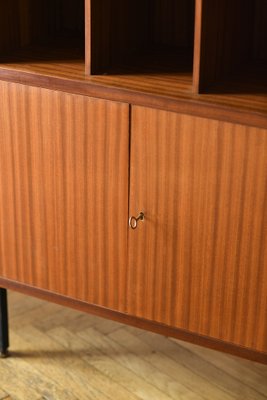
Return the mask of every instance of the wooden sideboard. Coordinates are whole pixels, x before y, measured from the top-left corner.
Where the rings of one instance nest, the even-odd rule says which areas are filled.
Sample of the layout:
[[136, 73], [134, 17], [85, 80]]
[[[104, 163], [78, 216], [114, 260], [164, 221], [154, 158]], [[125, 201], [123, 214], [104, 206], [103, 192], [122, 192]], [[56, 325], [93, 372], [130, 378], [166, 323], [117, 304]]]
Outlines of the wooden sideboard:
[[266, 0], [231, 1], [191, 0], [140, 0], [133, 2], [129, 0], [12, 0], [0, 5], [0, 281], [1, 288], [0, 331], [1, 352], [5, 353], [8, 346], [6, 304], [6, 289], [12, 289], [146, 329], [267, 363], [267, 11]]

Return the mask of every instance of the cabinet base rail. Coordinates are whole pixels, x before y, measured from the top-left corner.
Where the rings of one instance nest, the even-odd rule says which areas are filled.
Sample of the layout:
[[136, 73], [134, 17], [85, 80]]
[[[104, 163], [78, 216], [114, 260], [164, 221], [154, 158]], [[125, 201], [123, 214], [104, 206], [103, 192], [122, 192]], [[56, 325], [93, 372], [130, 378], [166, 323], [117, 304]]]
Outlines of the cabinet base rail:
[[0, 288], [0, 357], [2, 358], [8, 356], [9, 339], [8, 320], [7, 299], [7, 290], [2, 288]]
[[[169, 326], [156, 322], [147, 320], [103, 307], [87, 303], [45, 290], [5, 279], [0, 277], [0, 285], [5, 288], [19, 292], [27, 295], [36, 297], [46, 301], [49, 301], [87, 313], [112, 320], [142, 329], [188, 342], [215, 350], [220, 351], [267, 365], [267, 353], [245, 347], [213, 338], [204, 336], [181, 329]], [[1, 314], [1, 322], [4, 314], [5, 325], [1, 323], [1, 330], [5, 332], [5, 347], [4, 356], [8, 355], [7, 349], [9, 345], [8, 340], [7, 302], [7, 298], [5, 289], [1, 289], [1, 309], [5, 310]]]

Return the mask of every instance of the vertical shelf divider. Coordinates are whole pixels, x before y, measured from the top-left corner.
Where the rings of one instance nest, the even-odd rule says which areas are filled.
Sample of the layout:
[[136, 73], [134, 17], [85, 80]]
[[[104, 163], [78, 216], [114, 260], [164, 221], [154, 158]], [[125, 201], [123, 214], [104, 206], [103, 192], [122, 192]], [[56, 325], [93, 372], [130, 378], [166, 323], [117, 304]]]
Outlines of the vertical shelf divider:
[[91, 42], [92, 38], [91, 31], [91, 0], [85, 0], [85, 74], [87, 75], [91, 75], [91, 49], [92, 47]]
[[193, 93], [198, 94], [199, 92], [200, 76], [201, 56], [201, 52], [202, 30], [202, 12], [203, 0], [196, 0], [195, 3], [195, 15], [194, 38], [194, 43], [193, 66], [193, 85], [192, 89]]
[[111, 0], [85, 0], [85, 71], [87, 75], [100, 74], [104, 73], [110, 64], [111, 45], [110, 40], [110, 24], [112, 16], [111, 15]]

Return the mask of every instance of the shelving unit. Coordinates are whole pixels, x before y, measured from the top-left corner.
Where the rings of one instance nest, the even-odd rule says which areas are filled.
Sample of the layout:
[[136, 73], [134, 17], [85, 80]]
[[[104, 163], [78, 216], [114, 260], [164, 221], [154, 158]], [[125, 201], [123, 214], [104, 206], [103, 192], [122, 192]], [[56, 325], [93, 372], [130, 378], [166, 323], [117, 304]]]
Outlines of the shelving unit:
[[[90, 83], [141, 93], [163, 96], [167, 98], [184, 98], [205, 103], [211, 95], [218, 104], [225, 102], [226, 94], [234, 94], [233, 99], [244, 95], [244, 104], [248, 94], [253, 95], [253, 99], [266, 94], [267, 56], [267, 16], [265, 0], [248, 1], [235, 0], [229, 6], [228, 1], [194, 0], [153, 0], [138, 0], [134, 2], [127, 0], [54, 0], [12, 0], [0, 6], [0, 53], [0, 69], [14, 75], [20, 72], [26, 72], [36, 77], [46, 76], [86, 82], [88, 91]], [[259, 97], [259, 112], [266, 109], [262, 101]], [[242, 101], [237, 101], [236, 106], [240, 104], [242, 110]], [[200, 92], [206, 96], [197, 96]]]
[[[266, 322], [267, 292], [266, 191], [267, 167], [267, 0], [10, 0], [0, 2], [0, 281], [2, 288], [12, 288], [134, 325], [237, 354], [267, 363]], [[135, 231], [126, 224], [130, 217], [139, 226]]]

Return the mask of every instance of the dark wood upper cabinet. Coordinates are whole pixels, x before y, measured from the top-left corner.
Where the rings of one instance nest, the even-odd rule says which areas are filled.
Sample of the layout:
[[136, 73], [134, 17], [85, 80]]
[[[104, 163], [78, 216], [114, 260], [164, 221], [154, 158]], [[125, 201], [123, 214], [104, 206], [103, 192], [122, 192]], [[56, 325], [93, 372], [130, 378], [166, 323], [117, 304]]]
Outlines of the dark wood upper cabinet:
[[265, 0], [223, 0], [201, 0], [197, 14], [196, 23], [196, 39], [198, 42], [196, 48], [196, 71], [194, 85], [195, 92], [211, 92], [215, 91], [220, 92], [229, 91], [230, 93], [249, 92], [266, 92], [267, 70], [267, 48], [266, 44], [267, 32], [267, 4]]
[[26, 57], [32, 60], [40, 60], [50, 58], [55, 59], [67, 57], [74, 57], [78, 52], [84, 60], [84, 52], [85, 32], [84, 34], [85, 21], [84, 0], [11, 0], [7, 2], [1, 2], [0, 9], [0, 40], [1, 62], [17, 61]]
[[162, 70], [171, 71], [187, 70], [192, 72], [193, 64], [194, 24], [194, 0], [183, 0], [179, 1], [173, 0], [139, 0], [135, 1], [127, 0], [91, 0], [91, 47], [90, 62], [88, 66], [88, 72], [92, 74], [126, 72], [130, 70], [137, 73], [141, 71], [158, 72]]
[[[8, 65], [9, 73], [25, 72], [29, 73], [77, 80], [83, 83], [79, 90], [79, 94], [85, 85], [95, 84], [117, 89], [126, 89], [133, 92], [164, 96], [164, 98], [178, 100], [185, 97], [192, 102], [227, 104], [231, 106], [233, 100], [238, 102], [237, 107], [241, 109], [246, 96], [239, 102], [236, 95], [229, 99], [228, 94], [251, 94], [255, 97], [252, 102], [256, 112], [262, 112], [262, 97], [267, 91], [267, 13], [265, 0], [164, 0], [65, 0], [12, 0], [0, 3], [0, 68]], [[211, 99], [207, 96], [195, 97], [200, 93], [211, 94]], [[134, 102], [132, 98], [120, 98], [120, 100]], [[151, 105], [155, 105], [155, 100], [150, 100]], [[250, 109], [252, 105], [246, 105], [245, 109]]]

